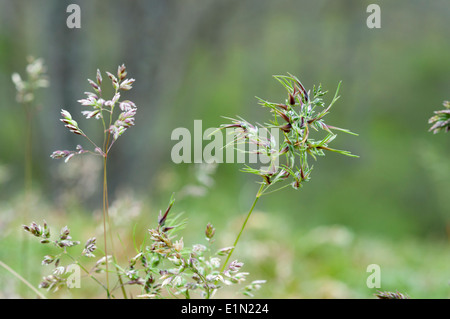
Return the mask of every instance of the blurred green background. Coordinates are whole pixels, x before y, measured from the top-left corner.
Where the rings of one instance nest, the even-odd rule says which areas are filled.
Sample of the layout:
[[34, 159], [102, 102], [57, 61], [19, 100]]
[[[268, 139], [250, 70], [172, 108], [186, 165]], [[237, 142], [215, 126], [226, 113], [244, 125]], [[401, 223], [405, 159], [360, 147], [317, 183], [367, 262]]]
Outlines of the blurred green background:
[[[94, 79], [96, 70], [114, 72], [123, 62], [136, 82], [127, 97], [138, 105], [136, 124], [115, 145], [109, 161], [110, 196], [118, 224], [123, 223], [124, 259], [132, 257], [125, 252], [134, 224], [139, 223], [142, 233], [155, 222], [159, 210], [165, 208], [173, 192], [177, 199], [175, 207], [189, 221], [182, 235], [188, 245], [202, 240], [206, 223], [211, 222], [217, 229], [218, 245], [231, 246], [258, 188], [256, 177], [240, 172], [241, 164], [221, 164], [214, 168], [193, 164], [175, 164], [170, 160], [171, 132], [178, 127], [192, 128], [194, 119], [202, 119], [204, 128], [217, 127], [225, 121], [221, 116], [241, 116], [254, 122], [268, 121], [268, 113], [257, 104], [256, 96], [273, 101], [284, 101], [285, 91], [271, 75], [291, 73], [299, 77], [308, 90], [319, 83], [330, 92], [325, 101], [330, 101], [338, 83], [342, 80], [340, 98], [328, 118], [328, 123], [357, 132], [359, 136], [340, 134], [333, 145], [359, 155], [358, 159], [331, 154], [315, 162], [311, 181], [298, 191], [289, 188], [261, 199], [235, 253], [246, 265], [252, 279], [266, 279], [267, 283], [256, 296], [263, 298], [372, 298], [376, 290], [366, 286], [368, 264], [378, 264], [381, 268], [381, 290], [399, 290], [417, 298], [448, 298], [450, 274], [450, 206], [448, 200], [450, 181], [450, 135], [443, 133], [434, 135], [428, 131], [428, 118], [450, 98], [450, 5], [447, 0], [423, 1], [381, 1], [381, 29], [369, 29], [366, 25], [368, 1], [346, 1], [190, 0], [186, 1], [140, 0], [116, 1], [0, 0], [0, 259], [36, 285], [51, 270], [39, 265], [46, 249], [24, 234], [19, 225], [44, 219], [56, 228], [69, 224], [75, 237], [85, 241], [92, 233], [101, 233], [99, 218], [101, 207], [101, 162], [86, 156], [65, 164], [48, 157], [55, 149], [71, 149], [84, 142], [80, 137], [69, 133], [59, 121], [61, 108], [68, 109], [91, 134], [101, 134], [91, 121], [82, 121], [78, 101], [90, 87], [86, 79]], [[24, 112], [15, 99], [15, 88], [11, 80], [12, 72], [24, 73], [28, 55], [44, 58], [51, 86], [38, 92], [38, 111], [33, 122], [33, 194], [28, 222], [20, 218], [25, 199], [24, 188]], [[0, 268], [0, 297], [34, 297], [14, 276]], [[81, 6], [81, 29], [68, 29], [66, 8], [72, 2]], [[102, 297], [96, 289], [64, 291], [47, 297]], [[26, 266], [21, 259], [23, 240], [29, 241]]]

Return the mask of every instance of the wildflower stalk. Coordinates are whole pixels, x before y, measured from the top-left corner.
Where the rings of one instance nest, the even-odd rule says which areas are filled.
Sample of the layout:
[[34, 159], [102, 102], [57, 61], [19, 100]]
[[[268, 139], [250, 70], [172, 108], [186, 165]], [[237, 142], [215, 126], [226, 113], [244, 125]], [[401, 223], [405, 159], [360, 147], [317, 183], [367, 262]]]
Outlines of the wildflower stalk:
[[[113, 262], [115, 266], [122, 293], [125, 299], [127, 299], [127, 296], [120, 272], [117, 266], [117, 260], [115, 256], [114, 249], [114, 243], [112, 235], [113, 231], [113, 225], [110, 218], [109, 213], [108, 187], [107, 178], [107, 160], [110, 149], [114, 141], [111, 143], [111, 130], [104, 130], [105, 133], [104, 138], [103, 151], [104, 155], [103, 168], [104, 168], [103, 173], [103, 215], [103, 219], [107, 221], [109, 228], [110, 239], [111, 245], [111, 254]], [[111, 104], [111, 110], [109, 116], [109, 127], [111, 127], [112, 122], [112, 118], [114, 110], [114, 104]], [[119, 86], [115, 86], [115, 96], [119, 93]], [[108, 273], [108, 263], [106, 263], [106, 273]], [[106, 235], [106, 229], [104, 224], [105, 237]], [[105, 122], [103, 120], [103, 126], [105, 127]], [[120, 70], [118, 74], [120, 80]], [[106, 247], [106, 237], [105, 239], [105, 249]]]
[[[72, 151], [62, 150], [53, 152], [51, 158], [65, 158], [66, 163], [74, 156], [79, 154], [88, 153], [103, 156], [103, 217], [104, 245], [106, 276], [106, 283], [107, 297], [111, 298], [108, 258], [110, 252], [113, 261], [124, 298], [128, 298], [121, 277], [114, 251], [113, 228], [113, 224], [109, 216], [109, 209], [107, 179], [107, 161], [109, 152], [112, 146], [118, 138], [130, 127], [134, 125], [134, 117], [136, 113], [136, 106], [131, 100], [119, 101], [121, 96], [120, 91], [126, 91], [130, 90], [135, 80], [125, 78], [127, 74], [125, 65], [118, 66], [117, 77], [111, 73], [106, 72], [112, 83], [114, 90], [114, 95], [111, 100], [105, 101], [102, 97], [102, 91], [101, 87], [103, 79], [99, 70], [97, 70], [96, 81], [88, 80], [95, 92], [86, 92], [87, 98], [78, 101], [84, 106], [89, 106], [94, 109], [82, 111], [82, 113], [87, 119], [94, 118], [98, 120], [101, 119], [103, 130], [103, 137], [102, 148], [98, 147], [79, 127], [77, 122], [73, 120], [71, 114], [65, 110], [60, 111], [64, 119], [60, 119], [71, 132], [84, 137], [95, 147], [94, 152], [84, 150], [79, 144], [76, 151]], [[113, 124], [114, 108], [118, 102], [121, 112]], [[108, 127], [105, 117], [109, 112]], [[108, 231], [109, 235], [110, 247], [108, 243]]]
[[[261, 126], [254, 125], [241, 118], [231, 119], [232, 123], [221, 125], [220, 129], [229, 128], [234, 128], [235, 142], [257, 146], [256, 154], [262, 155], [270, 160], [269, 168], [262, 168], [258, 169], [246, 166], [242, 171], [260, 176], [263, 180], [250, 209], [231, 250], [222, 268], [223, 273], [227, 267], [229, 260], [258, 201], [262, 195], [278, 191], [290, 185], [295, 189], [301, 188], [303, 183], [309, 181], [312, 169], [308, 162], [308, 157], [315, 159], [319, 156], [325, 156], [325, 151], [329, 151], [352, 157], [358, 157], [346, 151], [330, 148], [329, 145], [337, 136], [334, 130], [356, 135], [348, 130], [325, 124], [323, 118], [327, 115], [334, 104], [339, 98], [340, 82], [331, 103], [326, 107], [322, 97], [328, 92], [322, 91], [321, 85], [314, 87], [312, 91], [307, 91], [298, 78], [290, 74], [286, 76], [279, 75], [274, 77], [287, 90], [288, 96], [284, 103], [275, 103], [259, 99], [260, 105], [269, 110], [273, 115], [273, 120]], [[272, 135], [267, 138], [260, 135], [261, 130], [269, 133], [269, 129], [280, 129], [283, 139], [278, 143]], [[274, 185], [284, 183], [291, 178], [291, 182], [270, 192], [265, 192]], [[325, 137], [318, 139], [313, 136], [313, 131], [321, 131], [325, 132]]]
[[[22, 217], [24, 222], [28, 221], [30, 199], [32, 188], [32, 164], [33, 160], [32, 155], [32, 141], [33, 107], [33, 103], [37, 89], [48, 87], [48, 80], [46, 74], [46, 68], [42, 59], [36, 59], [31, 56], [27, 58], [28, 63], [26, 69], [27, 78], [23, 79], [18, 73], [12, 73], [12, 80], [16, 88], [16, 101], [21, 104], [25, 115], [25, 123], [26, 129], [25, 133], [24, 154], [24, 186], [25, 204], [22, 213]], [[21, 262], [22, 270], [25, 275], [28, 271], [27, 267], [28, 251], [28, 245], [26, 239], [22, 243]]]
[[[115, 256], [114, 249], [113, 239], [112, 235], [113, 231], [113, 226], [109, 214], [108, 188], [107, 185], [107, 153], [105, 153], [104, 162], [103, 160], [104, 167], [103, 174], [104, 172], [103, 189], [103, 223], [104, 229], [105, 251], [105, 256], [107, 256], [106, 250], [107, 248], [107, 242], [106, 233], [107, 235], [106, 220], [109, 228], [110, 239], [111, 245], [111, 256], [116, 269], [116, 271], [121, 289], [123, 295], [126, 300], [127, 296], [125, 289], [119, 270], [117, 266], [117, 260]], [[106, 263], [106, 276], [107, 284], [108, 290], [107, 288], [108, 294], [110, 291], [109, 287], [108, 274], [108, 263]]]
[[32, 116], [30, 106], [24, 103], [24, 108], [26, 120], [26, 139], [25, 143], [24, 174], [24, 180], [26, 200], [27, 204], [29, 201], [29, 195], [31, 190], [32, 180]]
[[[22, 216], [24, 222], [28, 221], [29, 217], [29, 204], [31, 199], [32, 177], [32, 116], [30, 106], [28, 103], [23, 103], [24, 110], [26, 119], [25, 145], [24, 160], [24, 180], [25, 204], [23, 209]], [[27, 275], [28, 273], [27, 261], [28, 257], [28, 241], [24, 240], [22, 243], [21, 261], [22, 269], [23, 273]]]
[[46, 68], [42, 59], [36, 59], [31, 56], [27, 58], [28, 63], [26, 69], [27, 78], [23, 80], [19, 73], [12, 73], [12, 80], [16, 88], [16, 101], [22, 105], [25, 115], [26, 128], [25, 147], [24, 175], [25, 183], [25, 193], [27, 194], [31, 191], [32, 177], [32, 135], [33, 113], [33, 102], [35, 101], [36, 89], [48, 87], [49, 83], [46, 74]]
[[252, 205], [243, 224], [242, 223], [241, 229], [237, 236], [233, 245], [233, 247], [227, 257], [222, 267], [221, 272], [224, 272], [225, 269], [228, 264], [228, 262], [240, 238], [249, 219], [259, 199], [262, 195], [263, 194], [264, 184], [261, 184], [261, 185], [256, 195]]
[[[103, 176], [104, 174], [103, 183], [103, 229], [105, 256], [106, 259], [108, 255], [107, 225], [106, 224], [108, 219], [108, 225], [109, 223], [109, 217], [107, 209], [107, 168], [106, 170], [107, 157], [105, 156], [103, 160]], [[106, 277], [107, 297], [110, 298], [109, 279], [109, 275], [108, 262], [106, 262], [105, 266], [106, 270], [106, 274], [105, 272]]]

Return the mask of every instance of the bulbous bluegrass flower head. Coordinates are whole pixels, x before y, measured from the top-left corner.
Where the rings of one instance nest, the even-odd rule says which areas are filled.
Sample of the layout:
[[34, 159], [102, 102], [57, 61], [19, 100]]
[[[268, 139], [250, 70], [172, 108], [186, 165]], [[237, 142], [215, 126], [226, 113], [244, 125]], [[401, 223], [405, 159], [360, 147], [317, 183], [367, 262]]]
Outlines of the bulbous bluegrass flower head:
[[[293, 75], [274, 77], [283, 85], [287, 92], [287, 97], [284, 103], [276, 103], [259, 99], [261, 105], [269, 110], [273, 115], [273, 120], [259, 127], [241, 118], [231, 119], [232, 123], [221, 125], [221, 128], [235, 128], [236, 142], [242, 142], [257, 145], [259, 154], [264, 154], [270, 158], [269, 168], [255, 169], [247, 166], [243, 171], [261, 176], [264, 180], [263, 183], [268, 186], [291, 178], [290, 185], [295, 189], [301, 188], [302, 183], [309, 180], [312, 168], [309, 164], [308, 157], [324, 156], [326, 150], [349, 156], [357, 157], [349, 152], [330, 148], [329, 144], [336, 138], [335, 130], [356, 135], [348, 130], [329, 125], [324, 122], [324, 117], [329, 113], [332, 106], [338, 99], [339, 84], [336, 94], [329, 105], [325, 106], [323, 97], [327, 92], [322, 91], [322, 87], [313, 87], [313, 91], [307, 91], [299, 80]], [[258, 133], [263, 130], [268, 131], [274, 128], [278, 128], [282, 135], [281, 141], [277, 144], [273, 137], [264, 138]], [[312, 131], [323, 131], [326, 135], [319, 139], [313, 137]]]
[[433, 131], [434, 135], [442, 130], [446, 132], [450, 131], [450, 101], [444, 101], [443, 105], [445, 109], [441, 110], [435, 111], [435, 115], [430, 118], [428, 122], [430, 123], [428, 124], [433, 124], [429, 130], [429, 131]]
[[39, 88], [44, 88], [49, 86], [49, 82], [46, 73], [46, 67], [42, 58], [36, 59], [31, 56], [27, 58], [28, 64], [26, 68], [27, 79], [22, 79], [19, 73], [12, 73], [12, 80], [16, 88], [17, 93], [16, 98], [17, 102], [22, 103], [28, 103], [33, 101], [35, 97], [35, 90]]
[[[95, 148], [93, 153], [97, 155], [106, 156], [111, 147], [118, 138], [130, 127], [135, 125], [135, 117], [137, 109], [135, 103], [129, 100], [120, 101], [121, 97], [121, 91], [127, 91], [132, 89], [132, 85], [135, 80], [131, 78], [126, 78], [127, 73], [125, 65], [118, 66], [117, 77], [108, 71], [106, 73], [110, 79], [115, 92], [112, 98], [108, 100], [102, 97], [102, 89], [103, 79], [100, 70], [97, 70], [95, 81], [88, 79], [88, 82], [91, 86], [94, 92], [85, 92], [86, 97], [77, 101], [87, 109], [80, 112], [88, 119], [93, 118], [102, 122], [103, 127], [105, 134], [104, 149], [98, 147], [80, 128], [78, 124], [67, 110], [61, 110], [62, 119], [61, 120], [72, 133], [85, 137]], [[81, 154], [90, 151], [86, 151], [79, 145], [76, 151], [59, 150], [52, 153], [51, 157], [55, 159], [64, 158], [66, 162], [72, 157], [77, 154]], [[116, 105], [119, 105], [120, 112], [115, 121], [113, 121]], [[112, 139], [108, 138], [112, 135]]]

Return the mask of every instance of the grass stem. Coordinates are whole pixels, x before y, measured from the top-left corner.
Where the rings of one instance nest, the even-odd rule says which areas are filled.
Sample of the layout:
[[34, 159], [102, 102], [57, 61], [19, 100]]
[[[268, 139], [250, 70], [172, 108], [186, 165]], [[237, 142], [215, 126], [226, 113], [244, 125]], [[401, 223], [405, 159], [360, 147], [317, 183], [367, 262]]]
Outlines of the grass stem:
[[35, 287], [20, 275], [7, 265], [1, 261], [0, 260], [0, 265], [12, 274], [21, 281], [33, 291], [39, 298], [43, 299], [47, 299], [43, 294], [38, 291]]
[[233, 245], [233, 247], [227, 257], [224, 264], [223, 265], [221, 271], [222, 272], [224, 271], [239, 240], [250, 217], [255, 207], [258, 200], [261, 196], [262, 195], [265, 184], [261, 184], [261, 185], [255, 197], [255, 199], [249, 211], [245, 220], [237, 237]]
[[104, 168], [103, 171], [104, 175], [103, 184], [103, 219], [104, 241], [105, 258], [106, 276], [106, 285], [107, 297], [110, 298], [109, 280], [108, 259], [107, 228], [106, 224], [107, 218], [107, 204], [106, 206], [107, 197], [106, 192], [107, 194], [107, 172], [106, 168], [107, 158], [105, 155], [103, 164]]

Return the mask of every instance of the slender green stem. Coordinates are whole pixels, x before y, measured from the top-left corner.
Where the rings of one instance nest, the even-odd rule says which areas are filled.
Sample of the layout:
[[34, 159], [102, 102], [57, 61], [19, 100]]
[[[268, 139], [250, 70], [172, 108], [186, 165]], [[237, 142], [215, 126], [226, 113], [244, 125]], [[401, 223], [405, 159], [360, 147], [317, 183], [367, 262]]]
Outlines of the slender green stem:
[[34, 286], [21, 276], [11, 268], [7, 265], [1, 261], [0, 260], [0, 265], [12, 274], [21, 281], [27, 286], [42, 299], [47, 299], [44, 295], [37, 290]]
[[289, 184], [287, 184], [274, 190], [269, 192], [265, 192], [265, 191], [264, 189], [261, 193], [262, 196], [263, 194], [266, 195], [271, 194], [279, 191], [283, 189], [292, 186]]
[[[108, 298], [110, 298], [110, 292], [108, 272], [107, 249], [107, 224], [109, 229], [109, 235], [111, 243], [111, 254], [114, 264], [117, 265], [117, 261], [115, 257], [113, 241], [112, 232], [113, 234], [112, 224], [109, 215], [108, 186], [107, 188], [107, 159], [112, 142], [110, 146], [111, 134], [107, 127], [103, 115], [103, 110], [108, 111], [109, 113], [109, 124], [108, 128], [111, 126], [113, 113], [114, 108], [112, 107], [110, 111], [102, 109], [102, 114], [101, 118], [102, 122], [104, 135], [103, 146], [104, 165], [103, 176], [103, 219], [104, 237], [105, 247], [106, 269], [107, 290]], [[125, 289], [118, 267], [116, 266], [116, 271], [124, 298], [127, 299], [127, 295]], [[115, 94], [118, 90], [117, 88]]]
[[32, 116], [31, 111], [28, 105], [24, 105], [26, 116], [26, 132], [25, 155], [25, 188], [26, 196], [28, 196], [31, 190], [32, 182]]
[[[25, 224], [28, 223], [29, 213], [30, 207], [29, 207], [32, 185], [32, 114], [31, 105], [29, 103], [23, 104], [22, 103], [26, 119], [26, 124], [24, 158], [24, 194], [25, 198], [22, 217]], [[22, 249], [21, 258], [22, 272], [25, 276], [29, 275], [28, 263], [27, 261], [29, 252], [28, 241], [25, 237], [22, 243]]]
[[106, 224], [107, 218], [106, 200], [107, 202], [106, 194], [107, 190], [106, 186], [107, 180], [107, 172], [106, 168], [107, 158], [105, 155], [104, 160], [104, 170], [103, 191], [103, 220], [104, 238], [105, 256], [106, 278], [106, 285], [107, 297], [110, 298], [109, 280], [108, 261], [107, 239], [107, 228]]
[[[211, 294], [211, 290], [207, 285], [208, 282], [206, 278], [194, 267], [191, 267], [192, 271], [200, 277], [203, 281], [206, 287], [206, 295], [205, 299], [210, 299]], [[186, 260], [185, 262], [187, 263]]]
[[225, 269], [232, 254], [233, 253], [236, 246], [251, 215], [255, 207], [258, 200], [261, 196], [263, 194], [264, 186], [266, 186], [267, 185], [263, 183], [257, 193], [255, 197], [255, 199], [249, 211], [245, 220], [237, 237], [233, 245], [233, 247], [228, 255], [226, 260], [222, 267], [221, 271], [222, 273]]
[[[110, 144], [111, 134], [108, 130], [105, 146], [104, 155], [104, 171], [103, 196], [104, 226], [106, 230], [106, 221], [109, 228], [109, 233], [111, 244], [111, 253], [114, 264], [117, 265], [117, 262], [114, 251], [113, 238], [112, 234], [113, 230], [112, 224], [109, 215], [109, 202], [108, 197], [107, 174], [107, 157], [110, 149], [106, 147]], [[117, 274], [122, 293], [125, 299], [127, 299], [127, 295], [118, 267], [116, 266], [116, 274]], [[105, 234], [105, 249], [106, 247], [106, 232]], [[110, 116], [110, 124], [112, 120]], [[107, 267], [106, 269], [107, 273], [108, 271]]]
[[80, 130], [85, 138], [93, 145], [95, 149], [100, 148], [97, 146], [98, 145], [94, 143], [82, 130]]

